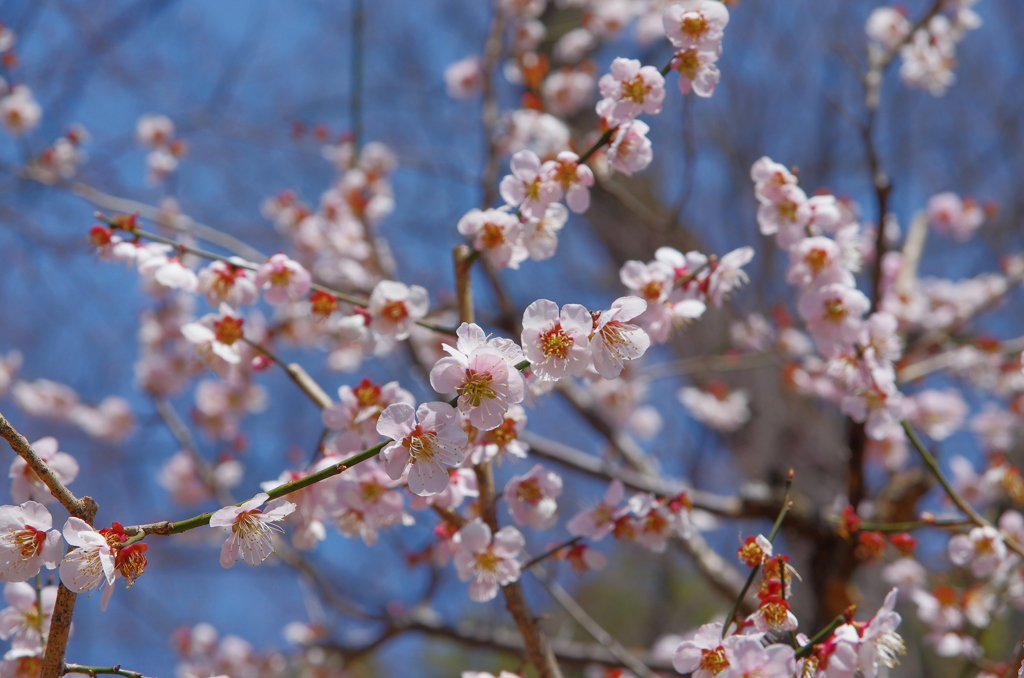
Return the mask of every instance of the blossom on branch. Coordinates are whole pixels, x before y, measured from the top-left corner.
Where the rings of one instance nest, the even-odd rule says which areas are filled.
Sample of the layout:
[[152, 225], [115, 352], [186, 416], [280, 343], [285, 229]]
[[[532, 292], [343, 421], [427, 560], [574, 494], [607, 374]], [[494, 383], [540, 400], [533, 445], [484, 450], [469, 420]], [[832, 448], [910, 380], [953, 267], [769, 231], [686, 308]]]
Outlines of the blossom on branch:
[[251, 565], [259, 565], [274, 551], [273, 540], [273, 531], [284, 531], [280, 526], [274, 524], [292, 513], [296, 509], [296, 505], [283, 499], [272, 500], [264, 509], [259, 508], [269, 499], [268, 493], [262, 492], [238, 506], [230, 506], [217, 510], [210, 518], [210, 527], [230, 528], [231, 533], [221, 549], [220, 564], [226, 568], [230, 568], [239, 560], [243, 560]]

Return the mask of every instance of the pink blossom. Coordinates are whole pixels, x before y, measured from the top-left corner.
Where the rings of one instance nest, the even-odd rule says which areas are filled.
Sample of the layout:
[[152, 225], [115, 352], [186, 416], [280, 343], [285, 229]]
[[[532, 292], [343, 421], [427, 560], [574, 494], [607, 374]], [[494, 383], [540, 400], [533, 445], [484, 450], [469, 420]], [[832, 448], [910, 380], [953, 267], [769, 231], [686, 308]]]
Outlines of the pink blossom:
[[593, 75], [585, 70], [563, 67], [549, 73], [541, 87], [541, 94], [547, 109], [554, 114], [564, 117], [570, 117], [575, 115], [585, 108], [593, 99], [593, 94], [595, 86], [595, 79]]
[[353, 438], [352, 447], [363, 449], [372, 446], [377, 440], [376, 422], [385, 408], [394, 403], [403, 402], [414, 406], [415, 400], [412, 394], [401, 387], [396, 380], [380, 386], [367, 379], [364, 379], [354, 387], [343, 385], [338, 390], [339, 402], [333, 403], [322, 411], [322, 420], [325, 427], [339, 432], [347, 438]]
[[715, 0], [686, 0], [665, 8], [663, 16], [664, 27], [668, 38], [672, 44], [681, 49], [695, 47], [705, 50], [719, 52], [725, 28], [729, 20], [729, 13], [724, 4]]
[[780, 201], [784, 196], [783, 188], [787, 186], [795, 186], [798, 181], [797, 177], [781, 164], [775, 162], [766, 156], [762, 156], [751, 167], [751, 178], [755, 185], [754, 191], [757, 199], [763, 203], [772, 203]]
[[63, 555], [63, 545], [59, 530], [52, 529], [52, 517], [44, 506], [34, 501], [27, 501], [18, 506], [5, 505], [0, 508], [0, 578], [9, 582], [22, 582], [38, 574], [43, 564], [49, 569], [56, 568]]
[[558, 475], [538, 464], [522, 476], [514, 476], [506, 485], [503, 495], [510, 514], [518, 525], [527, 525], [536, 530], [545, 530], [553, 527], [557, 519], [557, 505], [556, 500], [562, 493], [562, 478]]
[[[22, 457], [16, 455], [10, 467], [9, 476], [12, 480], [11, 495], [14, 502], [21, 504], [31, 499], [43, 504], [53, 503], [55, 499], [45, 485]], [[76, 479], [79, 471], [78, 463], [71, 455], [58, 451], [58, 441], [52, 437], [45, 437], [32, 443], [32, 447], [36, 453], [47, 465], [61, 483], [67, 485]]]
[[779, 246], [785, 248], [792, 246], [806, 235], [805, 229], [812, 217], [812, 210], [805, 193], [798, 185], [786, 183], [779, 186], [773, 192], [771, 200], [760, 198], [761, 203], [757, 212], [757, 219], [762, 235], [775, 235]]
[[61, 583], [75, 593], [83, 593], [94, 589], [102, 585], [104, 589], [101, 601], [101, 609], [105, 610], [113, 591], [113, 583], [119, 574], [115, 571], [114, 552], [108, 537], [77, 517], [70, 517], [65, 524], [63, 530], [64, 537], [70, 546], [76, 547], [65, 555], [59, 567]]
[[624, 509], [619, 506], [622, 501], [624, 492], [623, 484], [618, 480], [613, 480], [609, 487], [602, 502], [592, 509], [582, 511], [567, 522], [566, 529], [574, 536], [580, 536], [597, 541], [608, 535], [615, 527], [615, 520], [624, 514]]
[[753, 247], [745, 246], [729, 252], [716, 261], [710, 263], [711, 271], [707, 285], [707, 296], [716, 306], [720, 306], [726, 297], [735, 289], [749, 281], [749, 277], [741, 268], [751, 261], [754, 255]]
[[558, 233], [564, 226], [568, 218], [568, 211], [565, 206], [556, 202], [548, 205], [541, 219], [531, 219], [524, 223], [523, 244], [526, 248], [531, 259], [539, 261], [548, 259], [554, 255], [558, 244]]
[[225, 303], [221, 303], [218, 313], [206, 315], [197, 322], [185, 324], [181, 329], [181, 334], [203, 354], [211, 354], [230, 364], [238, 364], [241, 359], [240, 349], [244, 341], [244, 318]]
[[930, 224], [938, 233], [954, 236], [957, 240], [962, 241], [969, 239], [985, 220], [985, 211], [973, 198], [962, 199], [953, 192], [945, 192], [932, 196], [927, 203], [927, 212]]
[[265, 290], [264, 297], [268, 303], [276, 305], [300, 300], [309, 292], [311, 285], [311, 277], [307, 270], [299, 263], [292, 260], [283, 253], [279, 253], [272, 256], [256, 270], [256, 284]]
[[453, 560], [460, 580], [467, 581], [472, 580], [470, 587], [470, 597], [477, 602], [485, 602], [496, 597], [498, 588], [517, 581], [520, 576], [520, 564], [517, 558], [526, 542], [516, 527], [506, 526], [492, 536], [491, 528], [478, 518], [460, 529], [454, 538], [456, 549]]
[[679, 399], [695, 419], [718, 431], [727, 432], [735, 431], [750, 419], [749, 394], [746, 390], [740, 389], [731, 391], [721, 382], [714, 382], [705, 390], [694, 387], [683, 387], [678, 394]]
[[589, 337], [593, 324], [589, 311], [580, 304], [565, 304], [560, 312], [556, 303], [542, 298], [530, 304], [524, 312], [523, 321], [522, 346], [533, 371], [543, 380], [556, 381], [569, 376], [580, 376], [586, 369], [588, 362]]
[[444, 77], [448, 96], [457, 99], [468, 99], [478, 93], [482, 87], [484, 74], [480, 57], [476, 55], [472, 55], [452, 63], [445, 69]]
[[818, 236], [803, 239], [789, 250], [790, 264], [786, 277], [787, 283], [807, 287], [818, 287], [832, 283], [840, 283], [849, 287], [854, 287], [854, 279], [852, 273], [843, 266], [840, 248], [834, 240], [823, 236]]
[[870, 14], [865, 26], [865, 30], [869, 39], [878, 43], [887, 50], [892, 50], [900, 46], [910, 33], [911, 25], [904, 13], [898, 7], [877, 7]]
[[41, 646], [42, 638], [40, 631], [44, 633], [48, 631], [56, 599], [58, 586], [45, 586], [41, 588], [38, 595], [34, 586], [25, 582], [8, 583], [4, 588], [4, 596], [9, 606], [0, 611], [0, 639], [6, 640], [12, 638], [12, 648], [32, 648]]
[[172, 289], [179, 289], [189, 293], [195, 292], [198, 287], [198, 279], [196, 275], [191, 269], [184, 265], [180, 258], [176, 256], [168, 256], [170, 252], [158, 252], [154, 250], [138, 247], [136, 251], [136, 261], [139, 273], [165, 288]]
[[21, 136], [38, 126], [42, 115], [42, 109], [33, 96], [31, 91], [27, 86], [19, 84], [13, 87], [9, 94], [0, 98], [0, 121], [13, 136]]
[[1002, 537], [995, 528], [987, 526], [973, 528], [968, 534], [956, 534], [950, 540], [948, 546], [949, 559], [956, 565], [963, 566], [970, 564], [972, 574], [976, 577], [981, 578], [989, 576], [1001, 565], [1007, 555], [1007, 550]]
[[782, 643], [763, 646], [761, 640], [754, 637], [740, 636], [732, 647], [732, 656], [729, 667], [717, 675], [716, 678], [791, 678], [796, 672], [794, 648]]
[[650, 337], [639, 326], [626, 322], [641, 315], [646, 311], [647, 303], [639, 297], [628, 296], [617, 299], [608, 310], [595, 313], [596, 322], [590, 346], [590, 361], [596, 371], [606, 379], [615, 379], [621, 374], [625, 361], [634, 360], [642, 356], [650, 346]]
[[380, 529], [411, 521], [411, 517], [403, 512], [403, 497], [401, 493], [393, 489], [394, 484], [377, 460], [372, 459], [358, 465], [344, 475], [334, 487], [333, 502], [328, 510], [339, 530], [346, 537], [359, 536], [369, 547], [376, 544]]
[[900, 423], [905, 416], [905, 399], [895, 386], [895, 374], [890, 366], [872, 368], [867, 375], [860, 375], [861, 379], [852, 388], [852, 392], [842, 400], [842, 411], [856, 421], [865, 423], [865, 433], [870, 439], [881, 440], [898, 436], [901, 429]]
[[[857, 647], [858, 667], [865, 678], [876, 678], [880, 673], [879, 667], [894, 668], [899, 664], [899, 656], [905, 654], [905, 645], [903, 640], [895, 630], [901, 622], [900, 615], [893, 611], [899, 591], [893, 588], [887, 595], [882, 606], [867, 624], [853, 622], [853, 626], [857, 629], [860, 641]], [[880, 672], [885, 675], [884, 668]], [[837, 635], [841, 633], [837, 628]]]
[[422, 510], [430, 506], [442, 508], [459, 508], [467, 498], [475, 498], [479, 496], [479, 489], [477, 477], [475, 471], [470, 468], [448, 468], [449, 478], [449, 483], [443, 491], [435, 495], [423, 496], [415, 495], [410, 502], [410, 507], [415, 510]]
[[483, 432], [464, 419], [464, 427], [469, 438], [469, 449], [467, 456], [473, 465], [496, 460], [500, 463], [508, 456], [525, 459], [529, 448], [519, 437], [525, 427], [527, 420], [526, 412], [521, 405], [516, 404], [509, 407], [501, 424], [495, 428]]
[[646, 168], [651, 162], [653, 158], [652, 144], [646, 135], [650, 129], [647, 124], [639, 120], [633, 120], [619, 125], [612, 137], [607, 154], [613, 167], [624, 174], [631, 175]]
[[589, 188], [593, 186], [595, 180], [592, 170], [585, 164], [579, 162], [579, 156], [571, 151], [561, 151], [554, 160], [545, 163], [544, 168], [560, 186], [565, 193], [566, 203], [573, 212], [582, 213], [588, 209], [590, 202]]
[[731, 635], [723, 639], [722, 623], [716, 622], [701, 626], [691, 639], [681, 642], [675, 650], [672, 659], [673, 666], [677, 672], [684, 674], [692, 674], [692, 678], [714, 678], [730, 667], [733, 656], [732, 650], [742, 636]]
[[392, 336], [399, 341], [408, 338], [413, 323], [426, 316], [429, 309], [429, 299], [425, 289], [417, 285], [407, 286], [399, 282], [385, 280], [377, 283], [370, 296], [367, 311], [372, 319], [371, 328], [378, 334], [384, 336]]
[[459, 233], [471, 239], [473, 248], [481, 252], [497, 268], [507, 267], [517, 270], [520, 263], [530, 255], [522, 243], [523, 225], [516, 216], [497, 209], [480, 210], [474, 208], [464, 215], [457, 224]]
[[222, 303], [226, 303], [233, 307], [255, 304], [259, 297], [259, 289], [256, 282], [255, 273], [242, 265], [246, 261], [232, 256], [231, 263], [220, 261], [214, 261], [199, 271], [198, 277], [198, 289], [204, 293], [208, 302], [212, 306], [218, 306]]
[[171, 142], [175, 134], [175, 123], [165, 115], [155, 114], [146, 114], [139, 117], [136, 124], [136, 140], [142, 145], [154, 147], [166, 146]]
[[944, 390], [928, 389], [918, 392], [908, 399], [908, 419], [928, 436], [937, 441], [944, 440], [961, 428], [969, 411], [969, 407], [957, 389], [950, 388]]
[[610, 126], [617, 125], [632, 120], [642, 113], [655, 114], [660, 113], [665, 94], [664, 78], [656, 67], [650, 66], [641, 66], [641, 62], [635, 59], [615, 58], [611, 66], [611, 72], [602, 76], [598, 83], [601, 95], [607, 103], [608, 110], [604, 112], [599, 108], [599, 114], [607, 120]]
[[691, 47], [677, 52], [671, 63], [671, 67], [679, 73], [678, 84], [681, 92], [685, 95], [691, 92], [700, 97], [707, 98], [713, 95], [721, 76], [720, 72], [715, 64], [719, 57], [718, 52], [713, 50], [701, 50], [695, 47]]
[[490, 430], [500, 426], [509, 407], [522, 401], [525, 395], [525, 381], [520, 373], [509, 360], [507, 356], [487, 340], [478, 326], [464, 323], [459, 329], [457, 346], [444, 345], [449, 357], [442, 358], [433, 367], [430, 374], [431, 386], [440, 393], [458, 393], [458, 409], [479, 429]]
[[[186, 451], [178, 451], [164, 463], [157, 477], [158, 484], [169, 492], [173, 501], [186, 506], [197, 504], [211, 496], [211, 489], [201, 476], [192, 457]], [[243, 469], [240, 462], [233, 460], [226, 460], [216, 465], [213, 471], [213, 480], [217, 486], [227, 489], [235, 486], [241, 481]]]
[[408, 403], [401, 402], [390, 405], [381, 413], [376, 426], [378, 433], [393, 440], [379, 453], [388, 476], [394, 480], [399, 480], [408, 469], [408, 486], [414, 494], [422, 496], [436, 494], [444, 490], [449, 481], [449, 475], [445, 465], [456, 466], [463, 462], [467, 438], [461, 427], [458, 411], [449, 404], [441, 402], [424, 403], [416, 410]]
[[548, 205], [561, 197], [562, 191], [558, 182], [542, 169], [540, 158], [531, 150], [523, 150], [514, 154], [511, 159], [511, 174], [504, 177], [500, 183], [499, 191], [506, 204], [513, 207], [518, 206], [521, 214], [531, 219], [541, 219]]
[[284, 530], [274, 523], [282, 520], [296, 509], [296, 505], [283, 499], [277, 499], [268, 503], [264, 509], [259, 508], [269, 499], [268, 493], [262, 492], [238, 506], [227, 506], [213, 513], [209, 523], [210, 527], [230, 528], [231, 533], [221, 549], [220, 564], [226, 568], [230, 568], [239, 560], [243, 560], [251, 565], [260, 565], [274, 550], [272, 532]]
[[798, 302], [798, 309], [821, 352], [826, 355], [849, 348], [857, 340], [863, 324], [862, 316], [870, 308], [870, 303], [865, 295], [855, 288], [836, 283], [831, 283], [805, 293]]

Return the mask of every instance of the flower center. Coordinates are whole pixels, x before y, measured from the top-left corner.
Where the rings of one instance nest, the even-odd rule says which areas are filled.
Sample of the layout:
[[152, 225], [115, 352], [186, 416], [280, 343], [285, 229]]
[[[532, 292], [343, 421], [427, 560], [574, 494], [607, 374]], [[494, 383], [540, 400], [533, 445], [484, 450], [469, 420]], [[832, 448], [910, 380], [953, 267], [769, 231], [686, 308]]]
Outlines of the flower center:
[[504, 231], [499, 225], [489, 222], [482, 226], [480, 237], [481, 243], [485, 249], [492, 249], [502, 245], [505, 241], [505, 236]]
[[37, 555], [41, 552], [43, 543], [46, 537], [45, 532], [36, 529], [26, 524], [24, 529], [11, 532], [6, 540], [13, 545], [20, 552], [24, 559], [28, 559]]
[[688, 12], [683, 18], [680, 24], [680, 28], [682, 32], [694, 38], [698, 37], [708, 29], [708, 21], [702, 14], [695, 12]]
[[529, 505], [534, 506], [544, 498], [544, 494], [541, 490], [538, 483], [535, 479], [530, 479], [521, 483], [518, 488], [516, 493], [517, 499]]
[[380, 312], [381, 316], [389, 319], [394, 322], [399, 322], [407, 318], [409, 314], [404, 302], [399, 301], [388, 300], [382, 307]]
[[127, 581], [126, 587], [130, 588], [134, 584], [136, 579], [143, 573], [147, 565], [147, 560], [144, 553], [148, 548], [148, 545], [141, 543], [135, 543], [124, 547], [119, 550], [115, 558], [115, 567], [124, 576]]
[[554, 178], [561, 184], [564, 189], [567, 189], [578, 180], [577, 170], [578, 168], [578, 163], [569, 160], [557, 161], [554, 173]]
[[501, 558], [494, 554], [489, 546], [485, 551], [476, 555], [476, 559], [477, 569], [483, 572], [487, 572], [492, 573], [496, 571], [498, 566], [501, 562]]
[[810, 250], [805, 257], [805, 262], [812, 271], [816, 274], [820, 273], [824, 269], [828, 262], [829, 258], [828, 254], [825, 250], [818, 248]]
[[844, 321], [848, 313], [841, 299], [830, 299], [824, 302], [824, 315], [823, 319], [829, 322], [835, 323], [839, 323]]
[[423, 431], [420, 425], [417, 425], [411, 434], [405, 439], [404, 444], [409, 450], [412, 464], [418, 461], [432, 458], [436, 452], [437, 440], [435, 433], [432, 431]]
[[621, 85], [622, 91], [622, 99], [632, 101], [639, 104], [643, 103], [649, 90], [649, 88], [641, 75], [638, 75], [630, 80], [623, 81]]
[[560, 359], [565, 360], [574, 344], [573, 340], [557, 322], [552, 329], [546, 332], [540, 337], [539, 346], [546, 358], [554, 357]]
[[695, 78], [697, 70], [701, 64], [696, 49], [691, 48], [677, 53], [675, 61], [674, 68], [681, 74], [691, 80]]
[[517, 439], [516, 422], [512, 419], [506, 418], [501, 425], [485, 434], [485, 439], [489, 442], [496, 445], [500, 448], [504, 448], [513, 440]]
[[645, 298], [651, 300], [659, 298], [662, 292], [663, 284], [659, 281], [650, 281], [641, 288], [641, 292]]
[[272, 285], [277, 285], [284, 286], [288, 285], [292, 276], [292, 271], [287, 268], [281, 268], [271, 272], [269, 275], [269, 280]]
[[245, 319], [226, 316], [214, 322], [214, 330], [217, 341], [228, 346], [232, 345], [243, 336], [243, 332], [242, 327]]
[[723, 645], [713, 649], [706, 649], [702, 650], [702, 656], [699, 668], [708, 671], [714, 675], [719, 674], [730, 666]]
[[472, 370], [466, 370], [466, 379], [462, 386], [457, 391], [459, 396], [464, 399], [474, 407], [480, 406], [483, 401], [496, 398], [497, 394], [491, 385], [492, 377], [488, 372], [476, 372]]

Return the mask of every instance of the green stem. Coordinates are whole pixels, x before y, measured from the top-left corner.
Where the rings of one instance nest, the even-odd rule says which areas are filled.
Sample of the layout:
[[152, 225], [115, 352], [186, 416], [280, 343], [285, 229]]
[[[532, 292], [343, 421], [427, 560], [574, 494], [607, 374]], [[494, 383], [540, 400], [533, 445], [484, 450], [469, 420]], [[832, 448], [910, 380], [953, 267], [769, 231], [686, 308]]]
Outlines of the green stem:
[[[792, 505], [789, 497], [794, 477], [794, 473], [791, 469], [787, 475], [782, 505], [771, 531], [767, 538], [769, 542], [773, 542], [779, 531], [785, 517]], [[730, 612], [723, 625], [722, 638], [725, 638], [729, 627], [733, 622], [746, 595], [762, 565], [753, 567]], [[780, 568], [784, 569], [784, 565], [780, 564]]]
[[820, 642], [826, 638], [837, 628], [847, 622], [846, 613], [837, 616], [827, 625], [808, 641], [808, 643], [798, 650], [795, 655], [797, 659], [806, 657], [813, 653], [814, 649], [814, 645]]
[[[294, 481], [280, 485], [267, 492], [269, 500], [277, 499], [339, 474], [351, 467], [378, 455], [383, 448], [392, 441], [387, 439], [366, 450], [319, 471]], [[214, 512], [207, 512], [182, 521], [157, 523], [128, 527], [124, 530], [133, 536], [126, 543], [133, 543], [141, 540], [148, 534], [167, 535], [180, 533], [207, 525]], [[239, 507], [244, 501], [234, 505]]]
[[74, 673], [79, 673], [94, 676], [104, 674], [122, 676], [126, 678], [147, 678], [140, 672], [126, 670], [122, 669], [120, 665], [106, 667], [82, 665], [78, 664], [66, 663], [63, 670], [63, 674]]

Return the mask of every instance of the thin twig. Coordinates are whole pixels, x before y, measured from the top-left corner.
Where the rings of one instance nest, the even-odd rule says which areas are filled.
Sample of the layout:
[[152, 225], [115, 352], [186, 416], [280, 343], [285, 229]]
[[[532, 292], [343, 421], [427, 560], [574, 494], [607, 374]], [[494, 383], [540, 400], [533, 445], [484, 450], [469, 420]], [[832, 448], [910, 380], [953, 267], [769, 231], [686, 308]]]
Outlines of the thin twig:
[[297, 363], [286, 363], [266, 347], [243, 337], [243, 341], [281, 366], [296, 385], [321, 409], [325, 409], [331, 406], [332, 400], [323, 388]]
[[120, 665], [106, 667], [82, 665], [70, 663], [65, 663], [61, 675], [76, 673], [85, 674], [90, 676], [105, 675], [113, 675], [122, 676], [126, 678], [148, 678], [140, 672], [122, 669]]

